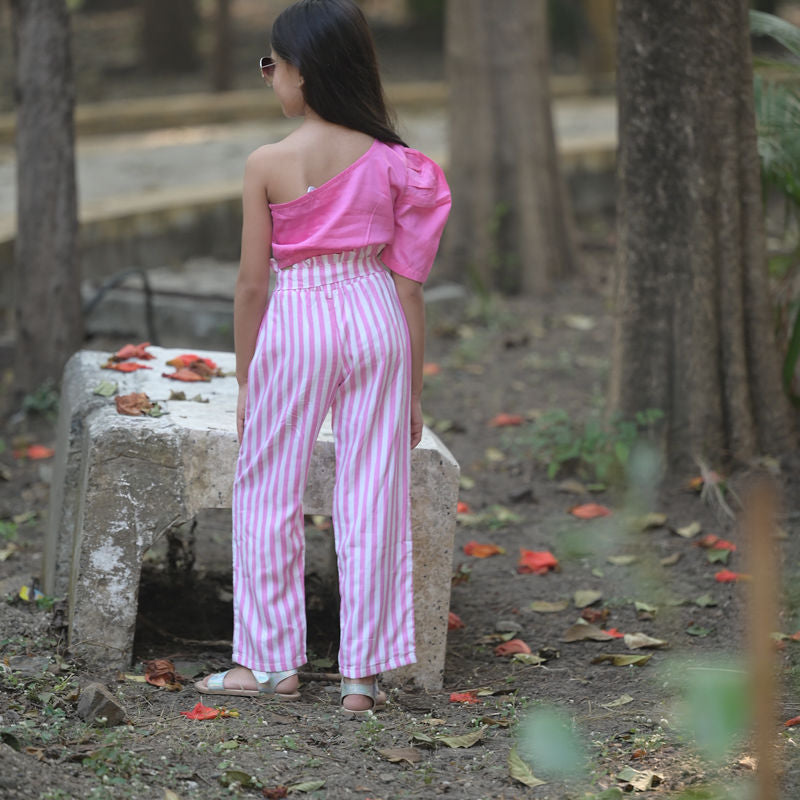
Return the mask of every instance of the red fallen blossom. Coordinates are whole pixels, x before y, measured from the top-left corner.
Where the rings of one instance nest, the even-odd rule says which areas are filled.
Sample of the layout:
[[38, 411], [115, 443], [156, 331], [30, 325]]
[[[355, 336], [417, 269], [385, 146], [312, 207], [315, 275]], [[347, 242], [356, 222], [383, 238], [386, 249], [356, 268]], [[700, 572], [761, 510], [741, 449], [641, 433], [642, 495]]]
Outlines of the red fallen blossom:
[[548, 551], [531, 551], [520, 548], [520, 558], [517, 567], [517, 572], [521, 574], [527, 574], [531, 573], [543, 575], [549, 571], [558, 567], [558, 560]]
[[448, 630], [452, 630], [461, 629], [465, 628], [465, 625], [458, 615], [451, 611], [448, 616]]
[[569, 509], [569, 513], [578, 518], [587, 520], [610, 515], [613, 512], [605, 506], [595, 503], [585, 503], [587, 504], [576, 505]]
[[117, 362], [124, 361], [134, 358], [147, 360], [154, 359], [155, 356], [147, 352], [146, 348], [150, 346], [150, 342], [144, 342], [137, 345], [131, 344], [126, 344], [112, 356], [110, 360]]
[[211, 370], [217, 370], [218, 366], [214, 361], [208, 358], [199, 356], [195, 354], [182, 354], [166, 362], [168, 366], [172, 366], [177, 368], [188, 367], [197, 362], [201, 362]]
[[178, 369], [173, 373], [162, 373], [162, 377], [180, 381], [188, 382], [209, 381], [210, 379], [202, 376], [193, 370], [184, 367]]
[[491, 419], [488, 424], [492, 427], [498, 427], [517, 426], [523, 424], [524, 418], [520, 415], [512, 414], [501, 412]]
[[145, 681], [153, 685], [160, 687], [165, 687], [171, 690], [178, 690], [182, 688], [177, 675], [174, 664], [171, 659], [155, 659], [144, 662], [145, 670]]
[[188, 719], [197, 720], [208, 720], [217, 718], [221, 715], [221, 711], [218, 709], [205, 706], [201, 703], [199, 701], [191, 711], [182, 711], [179, 713]]
[[13, 451], [13, 455], [15, 459], [21, 459], [26, 458], [30, 460], [38, 460], [50, 458], [55, 454], [53, 449], [40, 444], [33, 444]]
[[720, 550], [728, 550], [732, 552], [736, 551], [737, 547], [736, 545], [713, 534], [707, 534], [694, 544], [699, 547]]
[[800, 724], [800, 716], [796, 716], [784, 722], [784, 727], [791, 727]]
[[153, 407], [153, 405], [146, 393], [131, 393], [127, 395], [119, 395], [114, 398], [116, 409], [121, 414], [131, 416], [142, 416]]
[[441, 370], [440, 364], [436, 363], [428, 362], [423, 364], [423, 376], [434, 376], [439, 374]]
[[502, 643], [493, 649], [496, 656], [504, 656], [513, 655], [518, 653], [531, 654], [531, 649], [522, 639], [512, 639], [507, 642]]
[[125, 373], [133, 372], [142, 369], [153, 369], [150, 366], [136, 362], [127, 361], [123, 362], [115, 362], [111, 360], [102, 365], [101, 368], [119, 371]]
[[616, 639], [620, 638], [624, 638], [624, 633], [620, 632], [614, 627], [602, 631]]
[[471, 513], [471, 508], [466, 502], [462, 501], [458, 501], [456, 510], [458, 514], [467, 514]]
[[505, 549], [494, 544], [486, 543], [479, 543], [475, 541], [470, 541], [464, 545], [463, 550], [466, 555], [481, 558], [487, 558], [494, 555], [505, 553]]
[[719, 539], [713, 546], [713, 549], [720, 550], [728, 550], [734, 553], [737, 549], [737, 546], [729, 541], [723, 539]]
[[793, 641], [800, 641], [800, 631], [798, 631], [788, 637]]
[[281, 800], [284, 798], [288, 797], [289, 791], [288, 786], [280, 785], [275, 787], [269, 788], [266, 787], [262, 789], [263, 796], [269, 800]]
[[586, 607], [581, 612], [581, 618], [592, 624], [597, 624], [604, 623], [610, 615], [608, 608], [594, 609], [590, 607]]
[[467, 692], [455, 692], [450, 694], [449, 701], [455, 703], [475, 704], [481, 702], [476, 695], [476, 691], [469, 691]]
[[734, 572], [726, 569], [720, 571], [715, 574], [715, 580], [718, 582], [737, 582], [743, 580], [749, 580], [751, 575]]

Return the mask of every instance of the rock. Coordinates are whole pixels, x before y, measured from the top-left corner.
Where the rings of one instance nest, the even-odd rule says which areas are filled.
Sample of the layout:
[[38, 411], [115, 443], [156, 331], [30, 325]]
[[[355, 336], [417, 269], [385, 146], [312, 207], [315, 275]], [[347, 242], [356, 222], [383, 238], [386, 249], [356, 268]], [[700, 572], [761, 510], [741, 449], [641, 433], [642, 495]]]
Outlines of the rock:
[[11, 670], [17, 672], [30, 675], [40, 675], [46, 671], [50, 665], [50, 661], [49, 657], [12, 656], [8, 660], [8, 665]]
[[76, 712], [80, 718], [91, 724], [98, 724], [110, 727], [122, 723], [127, 716], [124, 709], [106, 687], [98, 683], [91, 683], [82, 689]]
[[498, 620], [495, 625], [495, 630], [499, 632], [514, 633], [522, 632], [522, 626], [517, 622], [513, 620]]

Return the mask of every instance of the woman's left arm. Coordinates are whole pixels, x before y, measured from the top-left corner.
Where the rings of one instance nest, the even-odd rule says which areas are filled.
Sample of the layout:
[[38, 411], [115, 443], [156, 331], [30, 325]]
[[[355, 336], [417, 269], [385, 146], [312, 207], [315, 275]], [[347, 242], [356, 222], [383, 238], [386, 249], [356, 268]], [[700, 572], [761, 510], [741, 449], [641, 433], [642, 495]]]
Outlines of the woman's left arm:
[[421, 283], [392, 272], [392, 276], [407, 323], [410, 339], [412, 359], [411, 374], [411, 448], [417, 447], [421, 439], [423, 426], [421, 404], [421, 398], [423, 383], [423, 369], [425, 338], [425, 316], [423, 288]]

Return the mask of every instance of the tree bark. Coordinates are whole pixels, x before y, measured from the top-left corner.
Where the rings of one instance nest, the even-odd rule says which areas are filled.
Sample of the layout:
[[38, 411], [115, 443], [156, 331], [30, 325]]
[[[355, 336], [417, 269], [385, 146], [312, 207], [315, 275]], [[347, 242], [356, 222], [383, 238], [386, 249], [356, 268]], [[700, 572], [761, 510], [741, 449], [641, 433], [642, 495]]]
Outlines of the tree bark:
[[11, 8], [16, 64], [17, 127], [16, 132], [17, 176], [17, 231], [15, 245], [16, 348], [14, 381], [19, 392], [30, 392], [48, 379], [58, 380], [67, 358], [80, 347], [83, 337], [79, 271], [76, 248], [77, 226], [77, 202], [74, 155], [74, 88], [70, 50], [69, 18], [64, 0], [13, 0]]
[[448, 0], [446, 11], [446, 44], [450, 93], [450, 168], [448, 174], [454, 200], [445, 243], [446, 269], [451, 277], [468, 275], [484, 290], [496, 289], [506, 293], [546, 291], [555, 279], [573, 273], [576, 264], [572, 217], [559, 167], [552, 121], [547, 40], [546, 0], [506, 0], [501, 4], [487, 0]]
[[717, 463], [727, 458], [746, 460], [759, 453], [787, 451], [795, 445], [791, 413], [780, 383], [778, 350], [773, 333], [767, 283], [764, 225], [753, 104], [752, 68], [746, 0], [673, 0], [621, 0], [619, 8], [619, 63], [618, 254], [616, 284], [616, 319], [609, 406], [627, 416], [650, 407], [664, 410], [663, 444], [671, 467], [687, 467], [698, 456]]
[[195, 0], [142, 0], [142, 43], [147, 68], [153, 72], [184, 72], [194, 70], [197, 65], [196, 33], [199, 19]]

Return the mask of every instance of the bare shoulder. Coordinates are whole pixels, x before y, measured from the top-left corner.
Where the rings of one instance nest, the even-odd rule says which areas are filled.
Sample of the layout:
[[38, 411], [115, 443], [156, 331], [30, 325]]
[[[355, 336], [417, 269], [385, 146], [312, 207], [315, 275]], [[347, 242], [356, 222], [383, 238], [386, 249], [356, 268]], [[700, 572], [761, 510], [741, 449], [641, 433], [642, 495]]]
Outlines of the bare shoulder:
[[266, 179], [280, 161], [282, 157], [282, 142], [264, 145], [251, 152], [247, 159], [245, 168], [247, 174]]

